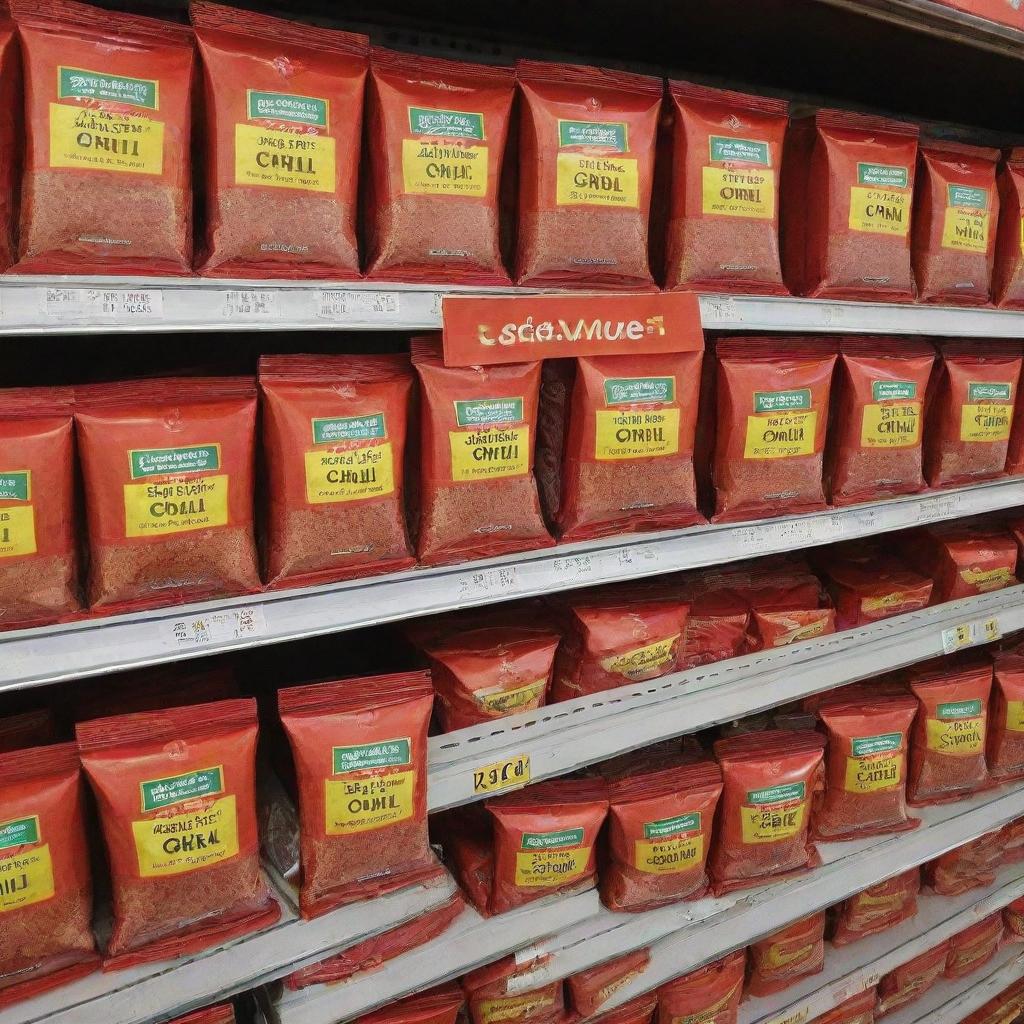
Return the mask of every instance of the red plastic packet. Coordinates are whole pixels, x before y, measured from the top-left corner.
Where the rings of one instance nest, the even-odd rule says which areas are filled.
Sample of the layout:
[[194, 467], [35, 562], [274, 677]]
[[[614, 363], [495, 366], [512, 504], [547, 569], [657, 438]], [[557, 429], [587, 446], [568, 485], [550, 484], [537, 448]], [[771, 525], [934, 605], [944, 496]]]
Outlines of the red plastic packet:
[[1008, 153], [997, 178], [999, 202], [999, 219], [995, 245], [995, 262], [993, 274], [993, 297], [997, 306], [1014, 309], [1024, 308], [1024, 246], [1021, 241], [1021, 225], [1024, 218], [1024, 148], [1014, 148]]
[[932, 526], [904, 536], [903, 551], [916, 568], [934, 580], [931, 603], [936, 604], [1002, 589], [1017, 584], [1015, 573], [1018, 557], [1018, 544], [1011, 534], [982, 520], [962, 520], [955, 523]]
[[658, 1000], [657, 992], [648, 992], [634, 998], [616, 1008], [592, 1018], [590, 1024], [652, 1024], [652, 1018], [657, 1008]]
[[16, 259], [17, 190], [20, 181], [23, 128], [22, 65], [15, 26], [5, 3], [0, 9], [0, 201], [0, 271], [7, 270]]
[[463, 993], [457, 982], [449, 982], [390, 1004], [357, 1018], [355, 1024], [456, 1024], [465, 1001]]
[[883, 976], [878, 986], [877, 997], [876, 1017], [883, 1016], [922, 997], [939, 979], [944, 972], [950, 942], [946, 941], [918, 956]]
[[488, 908], [494, 883], [494, 859], [492, 819], [482, 804], [476, 803], [453, 809], [435, 818], [437, 832], [442, 844], [446, 864], [465, 895], [481, 915], [490, 916]]
[[0, 389], [0, 630], [52, 622], [73, 614], [79, 607], [75, 507], [75, 458], [72, 414], [74, 392], [65, 388]]
[[369, 177], [367, 200], [367, 259], [369, 276], [404, 281], [438, 281], [479, 284], [510, 283], [502, 258], [500, 222], [501, 178], [516, 78], [511, 68], [437, 59], [373, 48], [367, 114]]
[[826, 914], [822, 911], [813, 914], [751, 944], [748, 955], [749, 964], [745, 995], [760, 997], [773, 995], [791, 987], [802, 979], [819, 973], [823, 970], [825, 957], [824, 934]]
[[670, 81], [668, 87], [673, 109], [673, 162], [671, 203], [667, 233], [667, 287], [760, 294], [786, 294], [780, 262], [778, 179], [788, 118], [787, 101], [716, 89], [680, 81]]
[[278, 692], [279, 713], [290, 742], [295, 763], [299, 800], [302, 879], [299, 904], [304, 917], [314, 917], [342, 905], [370, 898], [440, 875], [442, 870], [430, 848], [427, 831], [426, 790], [427, 731], [434, 696], [428, 672], [407, 672], [283, 689]]
[[933, 589], [933, 580], [885, 556], [873, 557], [862, 561], [846, 560], [839, 555], [834, 562], [827, 563], [828, 588], [835, 605], [837, 629], [842, 630], [923, 609], [929, 605]]
[[920, 301], [956, 305], [983, 305], [990, 301], [999, 203], [996, 185], [996, 166], [1000, 151], [955, 143], [929, 140], [920, 145], [913, 223], [913, 263]]
[[263, 437], [269, 506], [266, 528], [266, 566], [270, 585], [320, 584], [405, 569], [414, 565], [405, 518], [404, 491], [406, 441], [413, 376], [406, 356], [293, 355], [261, 357], [258, 378], [263, 398]]
[[878, 697], [872, 700], [836, 698], [822, 703], [818, 713], [829, 734], [826, 761], [826, 789], [814, 814], [814, 833], [816, 838], [833, 841], [853, 839], [916, 828], [921, 821], [908, 817], [906, 801], [907, 759], [910, 732], [918, 707], [918, 701], [909, 694], [904, 696]]
[[1003, 933], [1002, 912], [996, 912], [968, 927], [951, 938], [944, 976], [949, 980], [959, 980], [980, 969], [994, 957], [999, 948]]
[[591, 1017], [598, 1013], [602, 1005], [624, 986], [643, 974], [650, 960], [650, 951], [643, 947], [570, 976], [565, 980], [573, 1008], [580, 1017]]
[[1008, 444], [1014, 419], [1014, 407], [1021, 368], [1021, 348], [1019, 343], [973, 341], [943, 341], [938, 343], [941, 362], [925, 431], [924, 474], [930, 486], [935, 487], [969, 484], [1003, 475], [1007, 460]]
[[835, 946], [842, 946], [893, 928], [915, 916], [918, 908], [917, 898], [921, 887], [921, 869], [915, 867], [875, 885], [842, 902], [837, 911], [835, 929], [830, 941]]
[[882, 499], [923, 490], [925, 485], [922, 469], [922, 428], [928, 383], [935, 357], [933, 346], [923, 340], [887, 338], [884, 343], [866, 338], [841, 340], [837, 384], [839, 395], [829, 435], [828, 471], [831, 501], [835, 506]]
[[825, 507], [822, 471], [831, 378], [838, 351], [838, 343], [825, 339], [780, 339], [729, 338], [717, 345], [717, 432], [712, 470], [716, 496], [716, 522], [814, 511]]
[[1000, 831], [1000, 862], [1004, 864], [1020, 863], [1024, 858], [1024, 818], [1019, 818], [1004, 826]]
[[1005, 939], [1010, 942], [1019, 942], [1024, 941], [1024, 896], [1005, 906], [1002, 911]]
[[680, 595], [690, 604], [683, 647], [677, 658], [677, 668], [683, 670], [738, 656], [745, 652], [750, 613], [748, 603], [711, 572], [684, 580], [681, 585]]
[[748, 569], [726, 568], [721, 575], [722, 580], [730, 580], [734, 591], [749, 604], [751, 613], [746, 647], [749, 652], [775, 648], [833, 633], [835, 629], [835, 614], [819, 580], [799, 558], [782, 557], [753, 561]]
[[693, 1021], [702, 1024], [736, 1024], [743, 987], [746, 956], [743, 948], [665, 984], [658, 991], [657, 1024], [677, 1024], [682, 1021]]
[[607, 840], [607, 862], [601, 867], [600, 880], [602, 902], [613, 911], [642, 911], [684, 899], [693, 899], [705, 894], [708, 884], [706, 869], [716, 808], [722, 791], [722, 773], [718, 765], [707, 761], [683, 765], [677, 762], [646, 770], [640, 762], [634, 772], [609, 783], [609, 822]]
[[26, 88], [27, 149], [22, 189], [18, 273], [157, 275], [190, 273], [192, 266], [192, 242], [190, 140], [194, 48], [191, 28], [171, 22], [106, 10], [69, 0], [10, 0], [21, 42]]
[[997, 830], [980, 837], [943, 854], [926, 865], [925, 875], [928, 883], [940, 896], [958, 896], [975, 888], [984, 888], [993, 884], [999, 867], [1002, 863], [1002, 830]]
[[877, 996], [876, 988], [872, 986], [847, 1000], [827, 1013], [813, 1019], [811, 1024], [874, 1024], [874, 1013]]
[[523, 978], [528, 978], [534, 967], [533, 963], [519, 967], [511, 956], [480, 968], [463, 977], [462, 984], [466, 997], [469, 1021], [473, 1024], [498, 1024], [509, 1021], [519, 1024], [559, 1024], [567, 1017], [562, 981], [549, 982], [534, 988], [526, 988]]
[[553, 545], [543, 521], [533, 469], [541, 370], [540, 362], [462, 368], [444, 367], [439, 346], [433, 339], [413, 339], [411, 359], [420, 379], [420, 424], [421, 464], [416, 505], [418, 560], [431, 565], [502, 555]]
[[193, 0], [190, 11], [202, 60], [206, 118], [206, 210], [205, 241], [200, 274], [218, 277], [354, 278], [359, 276], [356, 209], [364, 89], [368, 60], [368, 37]]
[[991, 777], [1002, 782], [1024, 777], [1024, 655], [1001, 651], [994, 659], [994, 684], [992, 689], [986, 749], [986, 759]]
[[91, 385], [76, 389], [75, 419], [83, 474], [90, 549], [88, 595], [90, 607], [119, 611], [254, 591], [260, 587], [253, 531], [253, 473], [257, 395], [252, 378], [233, 378], [174, 378]]
[[519, 216], [516, 283], [550, 287], [654, 289], [648, 255], [648, 232], [654, 169], [656, 133], [663, 89], [661, 79], [605, 69], [521, 60], [515, 65], [520, 89]]
[[812, 798], [821, 785], [824, 738], [815, 732], [768, 730], [716, 741], [714, 753], [722, 768], [724, 781], [714, 848], [708, 863], [717, 895], [801, 874], [816, 863], [816, 854], [808, 836]]
[[194, 953], [267, 926], [277, 921], [281, 911], [261, 875], [255, 801], [255, 759], [258, 728], [255, 700], [243, 699], [100, 719], [77, 725], [76, 732], [83, 765], [97, 800], [113, 884], [114, 925], [103, 969], [117, 969]]
[[0, 754], [32, 747], [50, 744], [56, 739], [56, 724], [49, 708], [42, 708], [0, 718]]
[[919, 129], [913, 124], [838, 110], [819, 110], [814, 116], [793, 121], [787, 136], [784, 154], [782, 235], [784, 276], [792, 293], [809, 296], [886, 301], [908, 301], [916, 294], [911, 267], [911, 218]]
[[[962, 1024], [1015, 1024], [1024, 1008], [1024, 982], [1017, 981], [1003, 992], [987, 1002], [973, 1013], [963, 1019]], [[1009, 14], [1016, 14], [1020, 17], [1019, 13], [1010, 10]], [[990, 0], [992, 4], [998, 0]]]
[[603, 780], [585, 779], [554, 779], [531, 786], [525, 790], [489, 800], [485, 806], [493, 817], [494, 837], [494, 883], [489, 906], [490, 912], [497, 914], [558, 893], [596, 882], [596, 840], [608, 811], [608, 794]]

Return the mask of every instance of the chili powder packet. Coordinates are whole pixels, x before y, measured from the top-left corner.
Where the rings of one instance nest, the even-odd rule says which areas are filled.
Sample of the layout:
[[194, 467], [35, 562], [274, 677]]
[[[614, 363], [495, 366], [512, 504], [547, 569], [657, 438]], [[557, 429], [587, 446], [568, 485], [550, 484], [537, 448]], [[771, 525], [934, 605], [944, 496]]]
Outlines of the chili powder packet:
[[100, 966], [92, 932], [92, 888], [85, 828], [85, 806], [77, 750], [73, 743], [0, 753], [0, 804], [4, 821], [0, 825], [0, 1007], [23, 1000], [91, 973]]
[[874, 1012], [877, 997], [876, 988], [872, 986], [845, 1001], [828, 1012], [813, 1019], [811, 1024], [874, 1024], [875, 1016]]
[[1000, 651], [994, 658], [994, 673], [986, 748], [986, 760], [991, 777], [1001, 782], [1024, 778], [1024, 655]]
[[421, 563], [431, 565], [491, 557], [550, 546], [554, 543], [544, 525], [533, 469], [541, 370], [540, 362], [462, 368], [444, 367], [439, 346], [433, 339], [413, 339], [411, 360], [420, 380], [420, 429], [421, 461], [415, 517], [417, 521], [417, 554]]
[[838, 907], [831, 941], [834, 946], [843, 946], [890, 929], [914, 917], [918, 908], [917, 898], [921, 888], [921, 868], [914, 867], [894, 877], [870, 887], [842, 902]]
[[937, 894], [944, 896], [958, 896], [975, 888], [986, 888], [994, 883], [998, 869], [1002, 864], [1002, 830], [996, 830], [960, 846], [941, 855], [927, 864], [925, 871], [927, 881]]
[[0, 8], [0, 271], [8, 270], [17, 257], [16, 223], [17, 219], [17, 193], [21, 176], [21, 140], [24, 134], [22, 84], [22, 64], [15, 25], [11, 19], [8, 7], [5, 2]]
[[940, 341], [938, 345], [941, 361], [925, 434], [924, 473], [930, 487], [940, 487], [967, 484], [1000, 476], [1004, 474], [1022, 360], [1019, 343], [971, 340], [970, 342]]
[[363, 100], [369, 45], [367, 37], [240, 10], [201, 0], [192, 0], [190, 14], [202, 60], [206, 124], [206, 223], [200, 273], [208, 277], [315, 278], [351, 279], [360, 275], [356, 219]]
[[915, 696], [908, 695], [847, 700], [839, 698], [824, 702], [819, 709], [819, 716], [828, 733], [825, 792], [814, 809], [814, 837], [830, 841], [848, 840], [916, 828], [921, 821], [908, 817], [906, 804], [907, 760], [910, 730], [914, 723], [918, 702]]
[[908, 671], [910, 686], [920, 705], [912, 733], [908, 795], [910, 803], [917, 806], [959, 800], [985, 786], [989, 778], [985, 757], [986, 728], [993, 672], [991, 663], [965, 659], [959, 662], [945, 657], [913, 666]]
[[1024, 218], [1024, 148], [1013, 148], [1007, 155], [997, 177], [999, 217], [995, 240], [995, 257], [993, 273], [993, 299], [997, 306], [1009, 309], [1024, 309], [1024, 247], [1021, 243], [1021, 225]]
[[1004, 826], [1000, 831], [1000, 863], [1005, 864], [1020, 863], [1024, 858], [1024, 818], [1019, 818]]
[[744, 995], [759, 997], [774, 995], [791, 987], [804, 978], [818, 974], [823, 970], [825, 957], [824, 934], [826, 914], [822, 911], [813, 914], [751, 944], [748, 953], [748, 975]]
[[440, 281], [468, 284], [508, 284], [509, 276], [503, 262], [501, 229], [501, 182], [515, 86], [513, 69], [372, 49], [367, 118], [369, 173], [366, 213], [368, 275], [406, 281]]
[[681, 1021], [699, 1021], [703, 1024], [736, 1024], [743, 988], [746, 958], [746, 950], [740, 949], [663, 985], [658, 991], [657, 1024], [677, 1024]]
[[655, 287], [648, 260], [649, 222], [654, 171], [656, 138], [663, 88], [661, 79], [616, 70], [519, 60], [515, 65], [520, 92], [519, 211], [516, 283], [542, 287], [578, 287], [651, 290]]
[[641, 761], [633, 772], [609, 783], [609, 823], [607, 833], [607, 856], [600, 873], [601, 898], [606, 907], [616, 911], [644, 911], [685, 899], [695, 899], [706, 894], [708, 883], [706, 864], [710, 849], [714, 817], [722, 789], [722, 771], [716, 763], [705, 761], [692, 764], [668, 763], [663, 767], [646, 768]]
[[994, 528], [983, 520], [968, 519], [949, 524], [939, 524], [905, 535], [904, 551], [915, 567], [933, 579], [932, 603], [936, 604], [1005, 588], [1017, 583], [1015, 575], [1018, 558], [1017, 544], [1013, 536], [1001, 529]]
[[716, 89], [681, 81], [668, 82], [673, 114], [673, 167], [667, 245], [666, 288], [787, 295], [780, 262], [778, 177], [782, 163], [783, 143], [788, 120], [788, 103], [783, 100]]
[[950, 940], [944, 975], [947, 980], [959, 980], [978, 970], [991, 960], [998, 951], [1003, 934], [1003, 921], [1001, 912], [996, 912], [972, 925], [953, 936]]
[[430, 848], [427, 831], [426, 788], [427, 731], [433, 698], [429, 672], [415, 671], [281, 689], [278, 693], [278, 709], [293, 752], [299, 796], [301, 865], [300, 909], [304, 917], [312, 918], [343, 905], [369, 899], [444, 873]]
[[507, 1021], [535, 1024], [557, 1024], [565, 1019], [566, 1011], [563, 986], [560, 980], [528, 988], [529, 980], [535, 965], [535, 960], [520, 966], [510, 955], [494, 963], [482, 966], [463, 977], [462, 984], [466, 997], [469, 1021], [473, 1024], [496, 1024]]
[[652, 1019], [657, 1007], [658, 997], [656, 992], [649, 992], [640, 995], [622, 1004], [614, 1009], [599, 1014], [591, 1020], [591, 1024], [652, 1024]]
[[485, 804], [493, 819], [494, 881], [489, 906], [491, 914], [502, 913], [541, 898], [591, 885], [596, 881], [596, 840], [608, 811], [608, 798], [606, 784], [598, 778], [552, 780], [533, 785], [524, 790], [489, 800]]
[[257, 590], [260, 586], [253, 530], [253, 477], [256, 407], [255, 382], [250, 378], [168, 378], [90, 385], [75, 389], [75, 420], [83, 474], [90, 547], [88, 597], [90, 606], [111, 611], [157, 606]]
[[259, 363], [259, 383], [263, 399], [263, 438], [269, 506], [265, 532], [266, 572], [271, 587], [327, 583], [407, 569], [414, 565], [405, 517], [405, 455], [413, 377], [406, 355], [302, 355], [262, 356]]
[[715, 742], [715, 755], [721, 766], [724, 781], [715, 842], [708, 865], [717, 895], [786, 878], [802, 873], [815, 864], [817, 856], [808, 838], [812, 798], [822, 784], [822, 766], [825, 738], [811, 731], [768, 730], [737, 736]]
[[42, 708], [0, 718], [0, 754], [31, 747], [47, 745], [53, 743], [57, 738], [57, 726], [51, 711], [47, 708]]
[[1004, 907], [1002, 913], [1005, 939], [1009, 942], [1016, 942], [1024, 940], [1024, 897], [1021, 897]]
[[930, 603], [934, 585], [932, 579], [890, 558], [880, 555], [861, 561], [840, 559], [827, 565], [828, 589], [836, 610], [836, 628], [842, 630], [923, 609]]
[[576, 1013], [582, 1017], [592, 1017], [600, 1011], [601, 1006], [621, 989], [643, 974], [650, 961], [650, 951], [644, 947], [578, 972], [565, 979], [572, 1006]]
[[457, 1024], [465, 999], [463, 993], [457, 982], [449, 982], [389, 1004], [368, 1014], [356, 1018], [355, 1024]]
[[255, 800], [255, 757], [258, 732], [256, 702], [250, 698], [111, 717], [77, 724], [76, 731], [81, 759], [98, 805], [113, 886], [113, 931], [106, 949], [105, 971], [194, 953], [273, 924], [281, 913], [261, 874]]
[[74, 477], [73, 390], [65, 388], [24, 388], [0, 390], [0, 630], [52, 622], [71, 616], [79, 609]]
[[984, 305], [990, 301], [999, 203], [996, 181], [996, 166], [1000, 151], [950, 142], [929, 140], [920, 145], [913, 223], [913, 262], [920, 302], [958, 305]]
[[19, 32], [24, 65], [26, 105], [26, 159], [21, 194], [20, 240], [16, 268], [18, 273], [187, 275], [192, 270], [191, 115], [194, 51], [192, 29], [172, 22], [106, 10], [69, 0], [11, 0], [10, 7]]
[[876, 1016], [881, 1017], [920, 998], [937, 982], [944, 972], [949, 948], [949, 940], [946, 941], [907, 962], [882, 977], [877, 990]]
[[919, 128], [908, 123], [838, 110], [819, 110], [815, 115], [793, 121], [787, 136], [783, 158], [782, 203], [782, 238], [784, 277], [792, 293], [805, 296], [886, 301], [910, 301], [916, 293], [911, 267], [911, 220]]
[[829, 432], [828, 470], [830, 499], [835, 506], [882, 499], [922, 491], [925, 486], [922, 467], [922, 426], [929, 381], [935, 358], [934, 348], [924, 340], [887, 338], [883, 342], [867, 338], [843, 339], [840, 343], [840, 354], [837, 366], [838, 401]]
[[748, 604], [725, 583], [720, 581], [714, 574], [701, 574], [682, 581], [679, 595], [690, 604], [682, 650], [677, 656], [677, 669], [684, 670], [739, 656], [745, 652], [750, 613]]
[[717, 344], [717, 428], [712, 469], [715, 492], [715, 521], [731, 521], [808, 512], [826, 508], [822, 474], [832, 372], [839, 348], [833, 340], [728, 338]]

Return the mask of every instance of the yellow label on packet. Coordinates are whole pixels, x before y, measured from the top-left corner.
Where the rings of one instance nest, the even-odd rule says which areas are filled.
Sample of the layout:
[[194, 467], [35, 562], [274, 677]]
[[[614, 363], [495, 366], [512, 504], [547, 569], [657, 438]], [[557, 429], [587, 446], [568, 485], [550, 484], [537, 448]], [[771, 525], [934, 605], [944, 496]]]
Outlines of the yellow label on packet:
[[893, 235], [905, 237], [909, 233], [911, 200], [910, 193], [871, 187], [853, 186], [851, 190], [850, 207], [848, 223], [850, 230]]
[[561, 886], [584, 873], [589, 860], [592, 848], [588, 846], [569, 849], [556, 849], [521, 851], [516, 852], [515, 885], [521, 887], [550, 887]]
[[427, 142], [417, 139], [404, 139], [402, 145], [402, 163], [404, 192], [410, 194], [486, 197], [488, 187], [489, 148], [485, 145], [460, 144], [452, 142]]
[[390, 774], [357, 778], [329, 778], [325, 780], [326, 835], [347, 835], [387, 827], [412, 817], [415, 794], [416, 771], [411, 770]]
[[754, 219], [773, 219], [775, 211], [775, 171], [769, 168], [749, 169], [704, 166], [702, 170], [702, 212], [706, 214]]
[[867, 892], [862, 892], [854, 898], [857, 911], [868, 909], [874, 910], [876, 913], [893, 910], [904, 902], [903, 894], [896, 893], [890, 893], [878, 895], [872, 895]]
[[983, 751], [985, 746], [985, 716], [981, 717], [951, 720], [947, 721], [929, 718], [926, 723], [926, 739], [927, 749], [955, 756], [973, 755]]
[[595, 458], [599, 460], [624, 460], [677, 454], [679, 449], [680, 409], [637, 411], [596, 410], [596, 421]]
[[358, 448], [347, 451], [310, 451], [305, 453], [306, 499], [311, 504], [331, 503], [386, 496], [394, 492], [393, 452], [391, 442]]
[[1007, 701], [1007, 709], [1005, 727], [1008, 731], [1019, 732], [1024, 732], [1024, 701]]
[[235, 795], [219, 797], [205, 809], [131, 822], [140, 872], [141, 877], [159, 877], [189, 872], [231, 859], [239, 853], [238, 833]]
[[0, 859], [0, 913], [15, 910], [53, 898], [55, 892], [52, 862], [49, 844], [43, 844], [16, 855]]
[[921, 402], [907, 402], [898, 404], [869, 404], [864, 407], [862, 426], [861, 443], [863, 447], [872, 448], [907, 447], [916, 445], [920, 442]]
[[961, 421], [960, 440], [965, 441], [995, 442], [1009, 439], [1014, 406], [1007, 404], [986, 403], [977, 405], [965, 403], [961, 408]]
[[638, 871], [653, 874], [669, 874], [692, 870], [703, 861], [704, 853], [704, 836], [700, 834], [690, 837], [676, 837], [655, 841], [635, 840], [634, 865]]
[[516, 1020], [531, 1014], [540, 1009], [554, 1004], [554, 996], [549, 992], [539, 992], [488, 1000], [479, 1001], [476, 1008], [482, 1024], [498, 1024], [505, 1021]]
[[878, 597], [866, 597], [861, 600], [861, 608], [864, 613], [871, 613], [888, 610], [902, 606], [908, 597], [904, 591], [895, 591]]
[[986, 253], [989, 245], [990, 215], [989, 210], [967, 209], [948, 207], [945, 210], [941, 243], [943, 248], [967, 252]]
[[547, 677], [514, 689], [495, 691], [478, 691], [474, 692], [474, 698], [478, 704], [490, 712], [503, 715], [535, 706], [547, 687]]
[[817, 419], [817, 410], [787, 411], [762, 415], [748, 415], [744, 452], [744, 459], [772, 459], [812, 454], [814, 449]]
[[161, 536], [227, 525], [228, 519], [228, 494], [229, 476], [215, 475], [176, 481], [129, 484], [124, 485], [125, 531], [127, 537]]
[[465, 431], [449, 431], [451, 457], [452, 479], [457, 482], [482, 480], [525, 475], [529, 470], [530, 440], [530, 428], [526, 426], [511, 426], [493, 425]]
[[[1016, 582], [1011, 569], [1006, 566], [986, 570], [970, 568], [961, 570], [959, 574], [964, 582], [982, 592], [987, 592], [1004, 588]], [[999, 638], [995, 637], [986, 637], [986, 640]]]
[[612, 656], [601, 660], [600, 665], [606, 672], [621, 675], [633, 681], [647, 678], [674, 660], [677, 645], [681, 634], [674, 635], [622, 654]]
[[893, 754], [884, 753], [860, 757], [848, 757], [846, 763], [845, 788], [846, 792], [865, 794], [889, 789], [899, 785], [903, 777], [904, 757], [902, 753]]
[[315, 192], [334, 192], [336, 188], [336, 139], [327, 136], [277, 130], [238, 122], [235, 126], [235, 184], [243, 186], [276, 187]]
[[34, 516], [34, 506], [28, 505], [0, 509], [0, 558], [34, 554], [37, 550]]
[[795, 949], [788, 949], [782, 944], [771, 944], [760, 959], [763, 965], [771, 969], [779, 969], [797, 963], [810, 957], [816, 946], [812, 943]]
[[670, 1017], [671, 1024], [718, 1024], [717, 1015], [728, 1007], [735, 997], [736, 993], [742, 982], [737, 982], [721, 999], [695, 1014]]
[[50, 119], [49, 148], [51, 167], [101, 170], [115, 172], [160, 175], [163, 171], [164, 123], [143, 116], [111, 112], [84, 106], [50, 103]]
[[557, 158], [556, 201], [559, 206], [592, 205], [626, 208], [637, 208], [639, 204], [639, 177], [637, 158], [620, 156], [595, 156], [583, 154], [559, 152]]
[[760, 844], [777, 842], [799, 834], [804, 828], [808, 800], [805, 782], [776, 785], [747, 793], [747, 802], [740, 807], [741, 829], [744, 844]]

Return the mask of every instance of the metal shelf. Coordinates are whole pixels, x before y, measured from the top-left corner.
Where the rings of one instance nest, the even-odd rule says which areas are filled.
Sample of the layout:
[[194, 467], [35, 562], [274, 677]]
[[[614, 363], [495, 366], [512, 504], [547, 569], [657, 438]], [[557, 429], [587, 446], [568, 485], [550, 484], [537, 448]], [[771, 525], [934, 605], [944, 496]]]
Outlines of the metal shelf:
[[442, 568], [418, 570], [325, 587], [281, 591], [0, 633], [0, 691], [34, 686], [132, 668], [338, 632], [451, 610], [665, 573], [883, 533], [922, 524], [1024, 505], [1024, 478], [1017, 477], [964, 488], [795, 517], [613, 538]]

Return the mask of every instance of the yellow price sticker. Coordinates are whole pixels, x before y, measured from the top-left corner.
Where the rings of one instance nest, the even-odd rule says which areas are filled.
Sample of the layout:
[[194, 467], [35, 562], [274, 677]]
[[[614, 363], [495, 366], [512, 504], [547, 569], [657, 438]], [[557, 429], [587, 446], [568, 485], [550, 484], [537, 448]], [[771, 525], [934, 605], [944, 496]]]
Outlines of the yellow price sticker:
[[531, 781], [530, 762], [529, 755], [522, 754], [473, 770], [473, 794], [488, 793], [527, 785]]
[[805, 1006], [799, 1010], [786, 1016], [776, 1017], [771, 1020], [769, 1024], [801, 1024], [809, 1018], [810, 1014], [810, 1008]]
[[982, 633], [984, 642], [992, 642], [1001, 639], [1002, 634], [1000, 628], [998, 618], [994, 617], [982, 622]]

